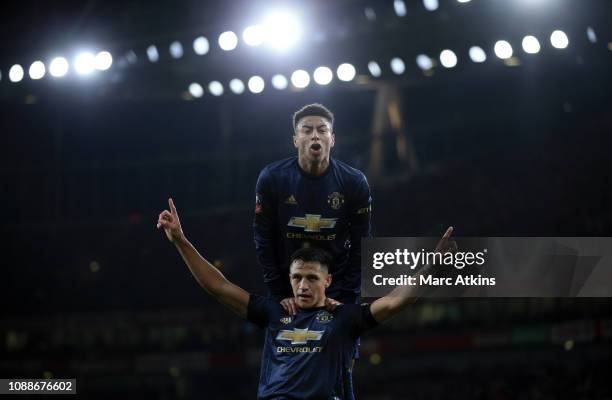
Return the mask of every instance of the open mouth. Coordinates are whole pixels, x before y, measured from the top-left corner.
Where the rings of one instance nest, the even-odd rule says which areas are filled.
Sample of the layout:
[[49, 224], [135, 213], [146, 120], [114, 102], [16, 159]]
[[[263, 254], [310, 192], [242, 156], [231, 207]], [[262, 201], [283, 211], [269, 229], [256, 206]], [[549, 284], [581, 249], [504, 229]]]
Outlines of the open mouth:
[[315, 151], [319, 151], [323, 148], [322, 147], [319, 143], [315, 143], [311, 145], [310, 148], [311, 149]]
[[297, 296], [299, 299], [308, 300], [311, 298], [312, 298], [312, 296], [307, 294], [298, 294]]

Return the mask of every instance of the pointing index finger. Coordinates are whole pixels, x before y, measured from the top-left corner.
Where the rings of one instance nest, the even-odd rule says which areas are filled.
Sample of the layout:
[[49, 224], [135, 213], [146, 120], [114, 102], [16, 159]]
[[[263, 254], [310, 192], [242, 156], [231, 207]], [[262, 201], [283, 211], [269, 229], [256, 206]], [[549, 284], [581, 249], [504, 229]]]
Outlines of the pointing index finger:
[[173, 198], [169, 198], [168, 202], [171, 210], [172, 214], [176, 215], [177, 213], [177, 211], [172, 199]]
[[453, 232], [454, 228], [451, 226], [450, 225], [444, 234], [442, 238], [444, 240], [445, 240], [449, 239]]

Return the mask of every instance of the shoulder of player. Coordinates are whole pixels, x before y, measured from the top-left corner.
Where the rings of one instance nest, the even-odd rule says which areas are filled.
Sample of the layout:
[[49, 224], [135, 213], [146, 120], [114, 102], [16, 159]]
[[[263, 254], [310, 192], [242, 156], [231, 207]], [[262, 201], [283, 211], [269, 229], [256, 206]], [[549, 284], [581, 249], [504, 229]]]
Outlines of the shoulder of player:
[[273, 175], [271, 176], [281, 173], [286, 170], [294, 167], [297, 157], [294, 156], [273, 162], [265, 166], [262, 170], [262, 174]]
[[333, 159], [333, 163], [337, 171], [347, 177], [356, 182], [364, 181], [366, 178], [364, 173], [358, 169], [351, 166], [346, 163], [336, 159]]

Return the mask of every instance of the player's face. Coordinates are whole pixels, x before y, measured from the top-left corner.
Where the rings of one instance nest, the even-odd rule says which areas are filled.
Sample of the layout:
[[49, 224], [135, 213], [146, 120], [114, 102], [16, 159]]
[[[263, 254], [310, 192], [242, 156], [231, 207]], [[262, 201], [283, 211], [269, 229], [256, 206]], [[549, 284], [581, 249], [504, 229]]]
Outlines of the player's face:
[[335, 143], [335, 137], [332, 131], [331, 123], [325, 118], [317, 116], [306, 116], [298, 121], [293, 138], [294, 145], [298, 150], [299, 157], [306, 160], [310, 163], [319, 163], [325, 160], [329, 161], [330, 152]]
[[295, 261], [292, 265], [290, 271], [290, 280], [297, 305], [301, 308], [305, 308], [319, 307], [325, 305], [325, 290], [331, 282], [331, 276], [324, 269], [323, 271], [319, 262], [309, 262]]

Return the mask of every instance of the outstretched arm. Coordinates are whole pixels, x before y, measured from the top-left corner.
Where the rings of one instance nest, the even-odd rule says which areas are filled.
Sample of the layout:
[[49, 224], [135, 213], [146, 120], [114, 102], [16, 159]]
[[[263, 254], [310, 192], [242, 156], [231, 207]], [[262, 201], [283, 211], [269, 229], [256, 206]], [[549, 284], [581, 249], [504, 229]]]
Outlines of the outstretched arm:
[[246, 318], [249, 299], [249, 293], [227, 280], [221, 272], [202, 257], [191, 243], [187, 239], [183, 233], [178, 214], [171, 198], [169, 202], [170, 211], [166, 210], [160, 213], [157, 225], [158, 229], [163, 229], [169, 241], [174, 244], [194, 277], [203, 288], [220, 302], [237, 314], [243, 318]]
[[[386, 296], [378, 299], [371, 304], [370, 311], [376, 322], [381, 323], [385, 321], [415, 302], [423, 293], [428, 288], [420, 286], [399, 286], [392, 291]], [[453, 227], [449, 227], [436, 247], [435, 251], [445, 253], [451, 251], [456, 251], [456, 243], [450, 239], [453, 231]], [[415, 276], [431, 274], [434, 266], [430, 265], [422, 267]]]

